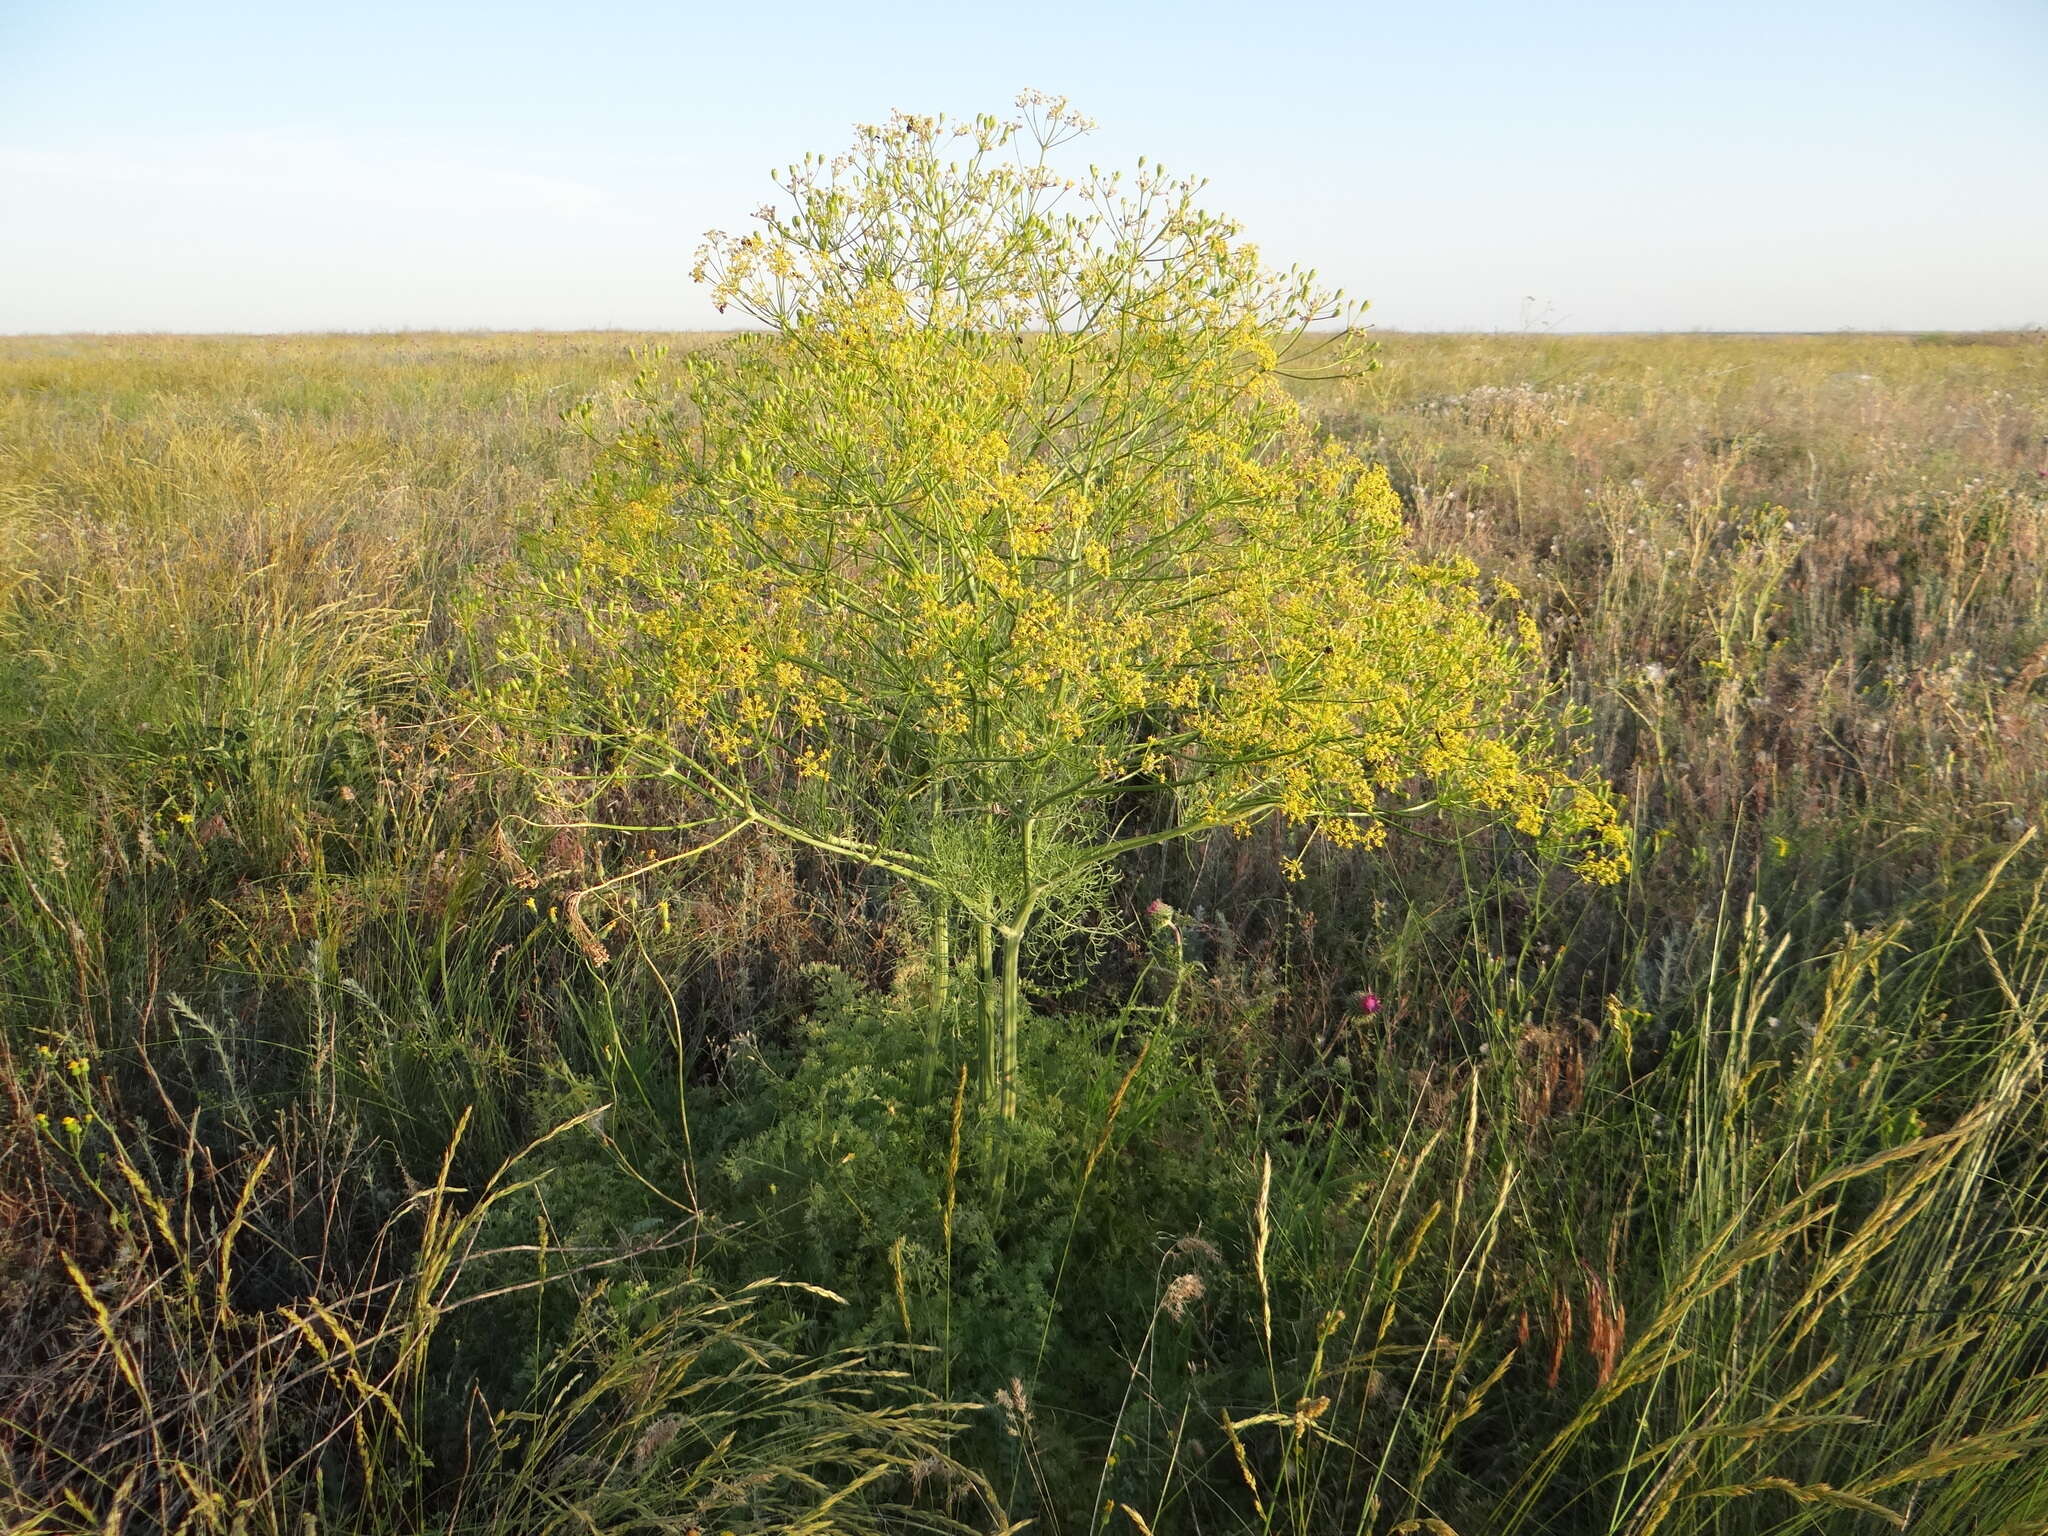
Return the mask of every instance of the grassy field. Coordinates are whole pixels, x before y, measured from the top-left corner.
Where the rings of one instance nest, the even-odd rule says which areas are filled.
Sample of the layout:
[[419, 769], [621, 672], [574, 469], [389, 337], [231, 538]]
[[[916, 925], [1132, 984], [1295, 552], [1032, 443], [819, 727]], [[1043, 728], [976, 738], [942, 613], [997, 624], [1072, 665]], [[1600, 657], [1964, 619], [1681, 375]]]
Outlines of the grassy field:
[[629, 857], [619, 839], [549, 826], [513, 739], [471, 707], [473, 627], [517, 534], [585, 473], [595, 448], [561, 413], [588, 398], [597, 438], [623, 414], [635, 347], [712, 340], [611, 335], [0, 339], [0, 1528], [18, 1532], [841, 1531], [1423, 1532], [1475, 1536], [2048, 1531], [2048, 862], [2048, 347], [2040, 337], [1384, 336], [1376, 372], [1303, 387], [1328, 429], [1387, 464], [1422, 548], [1467, 556], [1526, 595], [1587, 757], [1626, 802], [1636, 866], [1613, 890], [1574, 884], [1506, 834], [1432, 823], [1376, 852], [1312, 850], [1292, 881], [1280, 832], [1134, 852], [1083, 933], [1027, 957], [1035, 1031], [1002, 1179], [985, 1177], [961, 1074], [929, 1068], [959, 1021], [937, 1016], [915, 900], [886, 880], [753, 833], [587, 917], [576, 898]]

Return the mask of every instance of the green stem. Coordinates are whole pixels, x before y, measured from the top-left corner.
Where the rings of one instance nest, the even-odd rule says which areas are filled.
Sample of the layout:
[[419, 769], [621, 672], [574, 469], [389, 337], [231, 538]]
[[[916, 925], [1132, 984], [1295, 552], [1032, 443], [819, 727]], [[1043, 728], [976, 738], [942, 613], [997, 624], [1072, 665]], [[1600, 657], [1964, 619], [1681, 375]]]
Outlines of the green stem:
[[1021, 1010], [1020, 962], [1024, 931], [1022, 923], [1002, 930], [1001, 1025], [998, 1110], [1003, 1121], [1014, 1121], [1017, 1111], [1017, 1081], [1018, 1040]]
[[994, 975], [994, 930], [988, 922], [977, 920], [977, 1006], [982, 1062], [981, 1083], [985, 1103], [993, 1108], [998, 1104], [999, 1042]]
[[929, 1102], [936, 1080], [936, 1071], [950, 1023], [952, 953], [951, 948], [952, 904], [948, 897], [934, 896], [931, 907], [930, 926], [931, 1005], [927, 1029], [927, 1051], [920, 1075], [923, 1101]]

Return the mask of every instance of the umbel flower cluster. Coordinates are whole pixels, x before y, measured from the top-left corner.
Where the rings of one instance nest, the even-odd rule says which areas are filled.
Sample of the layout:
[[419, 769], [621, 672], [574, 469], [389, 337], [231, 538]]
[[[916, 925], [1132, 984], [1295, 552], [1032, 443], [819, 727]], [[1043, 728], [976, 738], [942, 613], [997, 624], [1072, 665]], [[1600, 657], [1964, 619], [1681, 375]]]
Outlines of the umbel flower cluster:
[[753, 233], [710, 237], [698, 269], [720, 305], [761, 328], [683, 359], [679, 383], [644, 374], [639, 415], [528, 554], [503, 627], [503, 702], [590, 744], [612, 772], [681, 778], [725, 814], [882, 867], [944, 898], [1013, 947], [1029, 923], [1133, 846], [1279, 817], [1336, 846], [1374, 846], [1395, 816], [1427, 804], [1497, 815], [1602, 881], [1624, 870], [1625, 841], [1605, 792], [1567, 769], [1531, 688], [1536, 640], [1526, 618], [1498, 622], [1469, 565], [1414, 557], [1386, 473], [1320, 432], [1281, 384], [1304, 366], [1347, 366], [1346, 308], [1301, 271], [1269, 272], [1235, 224], [1198, 207], [1199, 184], [1141, 161], [1135, 175], [1058, 173], [1054, 159], [1088, 125], [1061, 102], [1029, 95], [1017, 120], [898, 117], [864, 130], [850, 155], [791, 166]]

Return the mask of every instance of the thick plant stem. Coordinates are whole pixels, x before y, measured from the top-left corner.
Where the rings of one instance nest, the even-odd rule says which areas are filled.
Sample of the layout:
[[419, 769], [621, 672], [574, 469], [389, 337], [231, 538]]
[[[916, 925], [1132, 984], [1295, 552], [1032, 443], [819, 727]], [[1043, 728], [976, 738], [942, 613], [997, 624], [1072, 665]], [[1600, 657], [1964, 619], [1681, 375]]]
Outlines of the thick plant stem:
[[994, 928], [989, 922], [977, 920], [977, 1002], [981, 1040], [982, 1131], [991, 1195], [999, 1204], [1007, 1186], [1006, 1145], [999, 1132], [1002, 1069], [999, 1003], [995, 973]]
[[1000, 1117], [1006, 1121], [1015, 1119], [1017, 1109], [1017, 1080], [1018, 1041], [1022, 1003], [1019, 972], [1024, 930], [1021, 925], [1002, 931], [1001, 1027], [998, 1106]]
[[987, 921], [976, 921], [977, 943], [976, 972], [978, 983], [977, 1005], [981, 1052], [981, 1088], [985, 1105], [993, 1109], [999, 1104], [1000, 1043], [994, 973], [994, 929]]
[[933, 898], [930, 916], [930, 944], [931, 988], [930, 1015], [927, 1027], [927, 1051], [920, 1075], [923, 1099], [929, 1101], [934, 1087], [939, 1060], [943, 1053], [950, 1021], [952, 955], [951, 948], [952, 904], [948, 898], [940, 896]]
[[932, 904], [930, 944], [930, 960], [932, 971], [932, 1008], [935, 1016], [942, 1019], [950, 1007], [952, 958], [951, 951], [952, 914], [950, 901], [943, 897], [935, 897]]

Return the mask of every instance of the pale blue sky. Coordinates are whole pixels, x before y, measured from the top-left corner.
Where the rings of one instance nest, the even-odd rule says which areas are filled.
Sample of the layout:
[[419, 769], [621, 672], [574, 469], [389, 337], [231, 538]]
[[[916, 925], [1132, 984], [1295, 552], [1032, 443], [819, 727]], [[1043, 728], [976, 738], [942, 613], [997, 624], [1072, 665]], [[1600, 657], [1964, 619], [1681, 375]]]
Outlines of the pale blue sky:
[[603, 4], [0, 0], [0, 331], [678, 326], [712, 321], [687, 272], [704, 228], [739, 224], [771, 192], [765, 172], [807, 150], [844, 148], [850, 124], [890, 110], [994, 111], [1027, 86], [1068, 94], [1103, 125], [1088, 154], [1110, 164], [1148, 153], [1212, 179], [1212, 199], [1278, 259], [1314, 264], [1394, 328], [1724, 329], [1973, 328], [2048, 322], [2048, 0], [1576, 0], [1358, 0], [1289, 4], [1050, 0], [1007, 7], [926, 3]]

